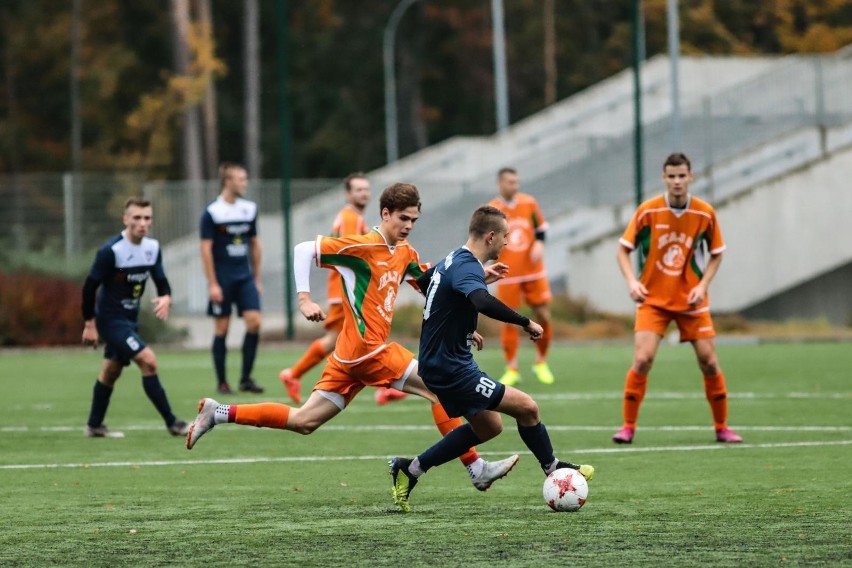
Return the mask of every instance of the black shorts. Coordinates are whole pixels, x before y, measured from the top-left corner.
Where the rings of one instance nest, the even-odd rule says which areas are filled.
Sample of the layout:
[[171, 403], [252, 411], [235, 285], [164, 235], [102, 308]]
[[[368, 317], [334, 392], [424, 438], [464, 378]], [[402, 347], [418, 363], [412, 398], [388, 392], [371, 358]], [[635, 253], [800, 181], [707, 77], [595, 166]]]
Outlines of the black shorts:
[[121, 318], [112, 319], [96, 319], [96, 326], [100, 337], [105, 343], [104, 358], [117, 361], [127, 367], [131, 360], [147, 346], [138, 333], [138, 322]]
[[208, 306], [207, 315], [214, 317], [226, 317], [231, 315], [232, 311], [232, 304], [237, 304], [238, 316], [242, 316], [243, 312], [248, 311], [261, 309], [260, 300], [260, 296], [253, 277], [248, 277], [230, 281], [224, 280], [220, 280], [220, 285], [223, 295], [223, 301], [219, 303], [208, 302]]
[[426, 385], [438, 398], [450, 418], [477, 414], [484, 410], [492, 410], [498, 406], [505, 393], [505, 386], [497, 381], [490, 377], [477, 366], [475, 365], [449, 376], [440, 376], [436, 374], [421, 372], [422, 377]]

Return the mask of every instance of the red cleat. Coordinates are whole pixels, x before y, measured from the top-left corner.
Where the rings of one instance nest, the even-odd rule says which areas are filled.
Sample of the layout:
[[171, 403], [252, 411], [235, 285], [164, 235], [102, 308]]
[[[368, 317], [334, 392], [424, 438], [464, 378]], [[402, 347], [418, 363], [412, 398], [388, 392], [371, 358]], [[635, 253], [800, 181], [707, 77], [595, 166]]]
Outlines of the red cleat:
[[716, 441], [723, 443], [742, 443], [742, 437], [737, 434], [731, 429], [726, 427], [716, 430]]
[[376, 403], [381, 406], [391, 402], [400, 400], [406, 398], [409, 394], [392, 388], [384, 388], [376, 390], [375, 397]]
[[631, 444], [635, 433], [635, 428], [631, 428], [625, 426], [615, 433], [612, 438], [613, 442], [620, 444]]
[[294, 403], [299, 404], [301, 403], [301, 383], [300, 379], [293, 376], [290, 368], [286, 368], [280, 372], [279, 377], [289, 396]]

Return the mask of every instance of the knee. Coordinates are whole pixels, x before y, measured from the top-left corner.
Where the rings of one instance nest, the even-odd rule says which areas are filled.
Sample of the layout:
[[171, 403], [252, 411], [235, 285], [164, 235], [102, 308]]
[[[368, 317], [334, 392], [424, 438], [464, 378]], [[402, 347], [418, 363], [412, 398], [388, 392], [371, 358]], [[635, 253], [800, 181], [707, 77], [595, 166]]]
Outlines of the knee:
[[701, 369], [704, 376], [714, 376], [718, 375], [720, 371], [718, 363], [718, 359], [714, 355], [704, 357], [700, 357], [698, 363]]
[[121, 369], [115, 370], [110, 369], [102, 371], [98, 381], [109, 387], [113, 387], [117, 381], [121, 374]]
[[153, 354], [141, 357], [137, 359], [137, 363], [143, 376], [146, 376], [156, 374], [158, 370], [156, 358]]
[[633, 370], [639, 374], [646, 375], [650, 372], [654, 361], [654, 356], [652, 353], [644, 352], [637, 352], [634, 357]]
[[538, 424], [540, 421], [539, 408], [536, 402], [531, 397], [527, 397], [519, 407], [516, 419], [522, 425], [526, 426]]

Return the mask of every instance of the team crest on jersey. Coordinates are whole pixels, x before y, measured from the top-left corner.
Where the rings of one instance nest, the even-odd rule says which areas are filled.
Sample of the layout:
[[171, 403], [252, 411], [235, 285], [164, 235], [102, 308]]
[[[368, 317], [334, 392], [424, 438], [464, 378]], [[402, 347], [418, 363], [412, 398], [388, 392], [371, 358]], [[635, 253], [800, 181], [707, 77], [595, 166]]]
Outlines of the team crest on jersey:
[[145, 257], [147, 262], [150, 263], [153, 261], [153, 251], [147, 250], [145, 252]]
[[400, 280], [398, 271], [392, 270], [384, 273], [380, 278], [378, 288], [380, 290], [381, 290], [390, 283], [398, 283]]
[[507, 237], [507, 243], [506, 248], [512, 251], [524, 251], [528, 249], [531, 244], [531, 240], [529, 235], [531, 227], [530, 221], [525, 218], [513, 218], [509, 220], [509, 231]]

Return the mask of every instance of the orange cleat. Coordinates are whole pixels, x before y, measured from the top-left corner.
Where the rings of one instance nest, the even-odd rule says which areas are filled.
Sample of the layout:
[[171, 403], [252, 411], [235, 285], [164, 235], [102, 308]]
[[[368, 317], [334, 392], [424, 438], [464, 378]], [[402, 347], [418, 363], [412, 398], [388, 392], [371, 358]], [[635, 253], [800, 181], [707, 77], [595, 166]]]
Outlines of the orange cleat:
[[299, 378], [294, 377], [290, 368], [286, 368], [280, 372], [279, 377], [289, 396], [294, 403], [299, 404], [301, 403], [301, 382]]
[[376, 403], [381, 406], [389, 403], [390, 402], [397, 401], [406, 398], [409, 394], [392, 388], [384, 388], [376, 390], [375, 397]]

